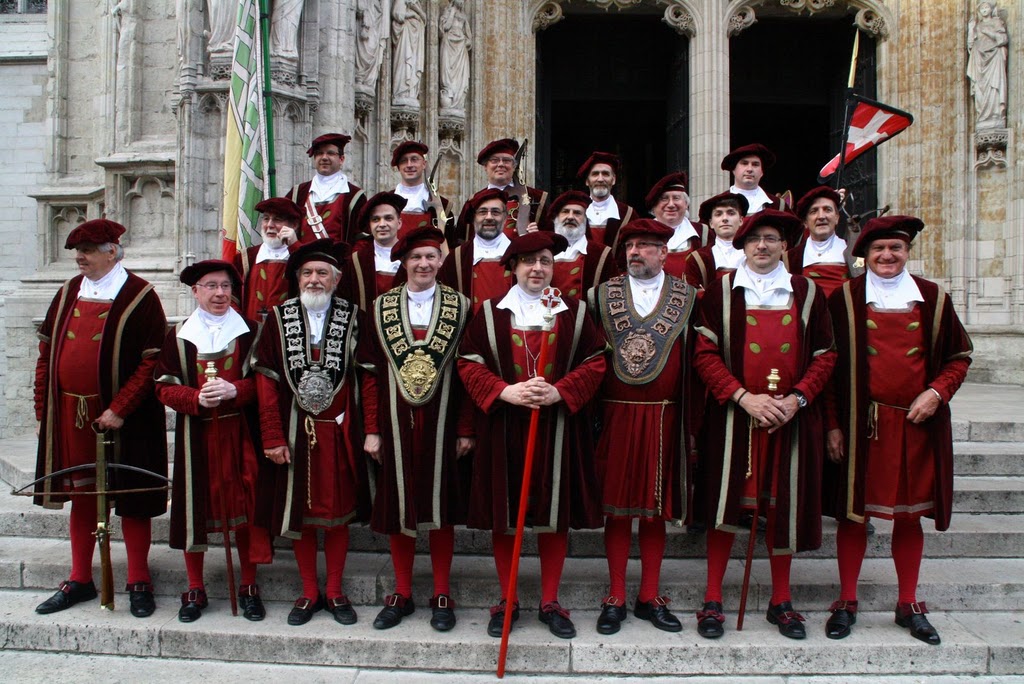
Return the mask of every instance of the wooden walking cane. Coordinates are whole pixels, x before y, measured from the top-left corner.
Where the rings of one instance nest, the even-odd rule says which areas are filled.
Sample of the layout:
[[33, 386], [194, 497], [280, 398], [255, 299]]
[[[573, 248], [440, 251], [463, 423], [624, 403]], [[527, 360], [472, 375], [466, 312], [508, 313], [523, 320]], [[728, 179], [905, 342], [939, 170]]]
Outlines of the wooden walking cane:
[[[739, 609], [737, 620], [737, 631], [742, 631], [749, 586], [752, 562], [756, 540], [760, 493], [760, 477], [758, 468], [753, 468], [753, 472], [748, 471], [748, 477], [754, 476], [757, 486], [755, 490], [755, 507], [748, 542]], [[768, 393], [775, 393], [778, 388], [778, 383], [781, 379], [778, 370], [773, 368], [767, 376], [768, 386]], [[767, 531], [766, 533], [766, 546], [767, 544]]]
[[[235, 582], [228, 518], [228, 502], [224, 487], [230, 482], [227, 478], [222, 478], [222, 484], [218, 487], [221, 512], [221, 526], [223, 538], [223, 542], [226, 558], [226, 568], [230, 602], [232, 616], [237, 616], [237, 594]], [[216, 445], [220, 446], [219, 431], [219, 417], [217, 408], [211, 408], [212, 419], [210, 424], [211, 442]], [[208, 361], [204, 373], [207, 382], [217, 378], [216, 362]]]
[[[517, 586], [518, 572], [527, 509], [532, 467], [539, 425], [540, 409], [538, 406], [531, 414], [524, 464], [510, 575], [505, 601], [505, 609], [502, 636], [497, 666], [497, 678], [503, 678], [506, 660]], [[546, 323], [536, 366], [537, 373], [543, 375], [546, 367], [549, 350], [549, 340], [551, 336], [548, 326], [552, 324], [554, 316], [552, 310], [560, 301], [560, 292], [557, 288], [549, 287], [544, 289], [541, 300], [546, 309], [544, 316]]]

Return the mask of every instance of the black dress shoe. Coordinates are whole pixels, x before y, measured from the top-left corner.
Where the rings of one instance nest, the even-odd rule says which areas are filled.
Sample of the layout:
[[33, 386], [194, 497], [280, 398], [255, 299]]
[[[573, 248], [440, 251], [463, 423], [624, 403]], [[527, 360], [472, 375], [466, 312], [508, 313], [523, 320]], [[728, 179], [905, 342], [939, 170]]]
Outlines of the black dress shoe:
[[432, 611], [432, 616], [430, 620], [431, 627], [438, 631], [444, 632], [453, 629], [456, 624], [456, 618], [454, 610], [454, 603], [448, 594], [439, 594], [431, 599], [430, 604]]
[[61, 583], [56, 593], [48, 599], [37, 606], [35, 610], [40, 614], [50, 614], [64, 610], [80, 602], [94, 599], [98, 596], [94, 582], [82, 583], [70, 580]]
[[396, 593], [389, 596], [385, 599], [385, 606], [376, 617], [373, 623], [373, 627], [380, 630], [389, 629], [394, 627], [401, 623], [403, 617], [407, 616], [413, 613], [415, 609], [414, 603], [411, 597], [408, 598]]
[[601, 612], [597, 621], [597, 632], [604, 635], [609, 635], [614, 634], [620, 631], [622, 621], [626, 619], [627, 613], [625, 606], [620, 604], [619, 600], [609, 596], [609, 598], [617, 603], [604, 602], [601, 607]]
[[831, 615], [826, 624], [826, 636], [830, 639], [842, 639], [850, 635], [853, 626], [856, 622], [856, 614], [858, 605], [858, 601], [835, 601], [830, 608]]
[[543, 623], [547, 624], [550, 632], [558, 638], [568, 639], [576, 637], [576, 630], [569, 616], [569, 612], [561, 607], [557, 602], [550, 602], [542, 605], [538, 614], [538, 619]]
[[130, 613], [136, 617], [143, 618], [152, 615], [156, 607], [153, 592], [153, 588], [150, 583], [141, 583], [130, 584], [125, 588], [129, 593], [129, 597]]
[[307, 623], [311, 620], [314, 613], [318, 612], [324, 608], [324, 601], [322, 595], [318, 595], [315, 601], [305, 597], [301, 597], [296, 601], [287, 618], [287, 623], [292, 626], [299, 626]]
[[252, 584], [250, 585], [241, 585], [239, 589], [238, 604], [242, 610], [242, 614], [245, 619], [252, 621], [260, 621], [264, 619], [267, 613], [259, 593], [258, 585]]
[[350, 601], [347, 596], [343, 595], [332, 599], [328, 599], [327, 605], [328, 609], [334, 616], [335, 621], [341, 624], [346, 625], [356, 624], [357, 620], [357, 615]]
[[914, 602], [916, 603], [897, 604], [895, 615], [895, 623], [902, 627], [908, 628], [913, 637], [931, 645], [938, 645], [942, 642], [937, 632], [925, 616], [928, 611], [924, 602]]
[[[501, 638], [503, 633], [505, 614], [506, 601], [503, 599], [498, 605], [491, 607], [490, 611], [491, 615], [488, 625], [487, 630], [488, 635], [495, 638]], [[519, 603], [516, 602], [513, 609], [511, 620], [512, 627], [517, 622], [520, 616], [520, 610]]]
[[709, 601], [704, 603], [703, 610], [697, 612], [698, 628], [698, 634], [705, 638], [712, 639], [721, 637], [724, 633], [724, 608], [721, 602]]
[[777, 625], [780, 633], [787, 638], [796, 639], [802, 639], [806, 638], [806, 632], [803, 625], [804, 617], [794, 610], [790, 601], [785, 601], [777, 605], [773, 605], [770, 603], [767, 611], [766, 618], [769, 623]]
[[179, 621], [185, 623], [190, 623], [199, 619], [202, 614], [202, 610], [208, 607], [208, 599], [206, 593], [203, 589], [197, 589], [184, 592], [181, 596], [181, 601], [182, 605], [179, 610], [178, 617]]
[[652, 602], [642, 602], [637, 598], [634, 609], [634, 615], [640, 619], [649, 621], [657, 628], [669, 632], [682, 632], [682, 623], [666, 608], [670, 600], [665, 597], [656, 597]]

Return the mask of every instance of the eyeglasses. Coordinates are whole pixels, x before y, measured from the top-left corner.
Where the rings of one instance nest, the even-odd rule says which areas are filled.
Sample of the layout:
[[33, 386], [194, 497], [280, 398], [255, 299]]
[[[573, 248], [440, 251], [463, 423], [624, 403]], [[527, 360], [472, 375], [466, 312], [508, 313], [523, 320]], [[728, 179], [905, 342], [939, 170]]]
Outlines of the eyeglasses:
[[766, 245], [773, 246], [783, 241], [780, 237], [767, 235], [750, 235], [745, 238], [745, 244], [757, 244], [763, 241]]
[[501, 208], [480, 208], [475, 211], [475, 215], [480, 217], [493, 216], [500, 216], [505, 214], [505, 210]]
[[542, 267], [551, 267], [555, 261], [549, 257], [539, 257], [531, 255], [524, 256], [518, 257], [518, 263], [529, 266], [533, 266], [539, 262]]
[[487, 163], [492, 165], [503, 164], [510, 165], [515, 163], [515, 158], [511, 156], [491, 156], [487, 161]]
[[648, 241], [628, 241], [624, 243], [624, 249], [628, 251], [633, 248], [637, 249], [656, 248], [665, 246], [665, 243], [660, 243]]
[[233, 284], [229, 280], [228, 282], [217, 283], [213, 282], [197, 283], [196, 286], [209, 292], [213, 292], [218, 290], [231, 291]]

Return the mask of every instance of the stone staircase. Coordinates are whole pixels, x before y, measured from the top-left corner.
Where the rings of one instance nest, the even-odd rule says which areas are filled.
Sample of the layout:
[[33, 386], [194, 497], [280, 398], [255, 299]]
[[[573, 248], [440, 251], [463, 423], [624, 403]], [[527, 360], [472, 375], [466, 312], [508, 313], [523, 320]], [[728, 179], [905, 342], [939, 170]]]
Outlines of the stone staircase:
[[[601, 531], [572, 533], [560, 600], [572, 613], [580, 636], [570, 641], [556, 640], [528, 609], [512, 635], [507, 669], [510, 674], [589, 680], [695, 676], [762, 681], [869, 681], [905, 675], [913, 681], [945, 675], [972, 681], [1019, 681], [1024, 675], [1024, 419], [1015, 415], [1024, 403], [1024, 387], [967, 384], [953, 402], [956, 474], [953, 526], [944, 534], [925, 528], [925, 553], [919, 597], [927, 602], [944, 643], [938, 647], [926, 646], [892, 623], [896, 579], [889, 556], [891, 524], [876, 520], [877, 533], [870, 539], [860, 587], [861, 612], [853, 636], [833, 642], [823, 636], [827, 607], [838, 594], [834, 522], [826, 519], [822, 549], [796, 557], [792, 574], [794, 603], [807, 617], [808, 638], [800, 643], [783, 638], [763, 617], [771, 591], [763, 545], [755, 555], [745, 631], [734, 631], [746, 542], [740, 534], [726, 577], [727, 632], [723, 639], [708, 642], [696, 634], [693, 612], [701, 605], [705, 573], [703, 536], [670, 528], [661, 584], [685, 625], [682, 634], [666, 634], [630, 616], [617, 636], [599, 636], [593, 628], [607, 581]], [[106, 679], [114, 672], [140, 672], [140, 676], [119, 675], [126, 681], [153, 680], [174, 661], [186, 680], [205, 678], [204, 671], [225, 673], [218, 679], [277, 680], [282, 676], [351, 681], [472, 681], [493, 679], [499, 641], [486, 636], [487, 607], [499, 597], [487, 533], [458, 529], [452, 591], [458, 606], [458, 627], [443, 635], [428, 626], [430, 586], [429, 558], [418, 556], [413, 591], [420, 608], [393, 631], [374, 631], [370, 623], [393, 584], [386, 539], [354, 527], [344, 586], [359, 612], [359, 623], [343, 628], [322, 612], [304, 627], [288, 627], [284, 620], [300, 586], [289, 546], [280, 545], [274, 565], [260, 567], [259, 581], [269, 614], [261, 624], [231, 617], [227, 604], [223, 552], [212, 546], [207, 561], [207, 586], [212, 602], [199, 622], [189, 625], [177, 622], [178, 593], [187, 586], [181, 554], [166, 547], [168, 516], [155, 520], [151, 564], [159, 609], [149, 620], [134, 619], [127, 611], [127, 596], [118, 592], [115, 612], [102, 612], [95, 601], [46, 617], [32, 610], [66, 575], [68, 567], [67, 513], [33, 506], [28, 498], [10, 496], [0, 492], [0, 668], [10, 661], [13, 673], [26, 675], [56, 668], [80, 668]], [[32, 436], [0, 442], [0, 477], [14, 487], [31, 481], [35, 442]], [[539, 602], [539, 570], [532, 538], [528, 536], [519, 579], [524, 608]], [[116, 517], [112, 548], [116, 588], [124, 586], [124, 553]], [[639, 579], [639, 562], [631, 561], [628, 592], [635, 593]]]

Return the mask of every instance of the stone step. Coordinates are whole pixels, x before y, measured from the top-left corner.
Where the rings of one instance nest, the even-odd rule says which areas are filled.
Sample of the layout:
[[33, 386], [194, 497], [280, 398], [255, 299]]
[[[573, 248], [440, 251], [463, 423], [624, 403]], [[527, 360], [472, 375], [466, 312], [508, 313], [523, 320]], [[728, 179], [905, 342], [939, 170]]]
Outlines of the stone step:
[[951, 402], [950, 406], [953, 418], [953, 437], [955, 441], [990, 442], [1024, 442], [1024, 424], [1018, 408], [1024, 404], [1024, 388], [1016, 385], [1002, 385], [982, 383], [964, 383]]
[[[930, 617], [943, 639], [942, 647], [929, 647], [911, 638], [905, 630], [894, 625], [891, 612], [861, 612], [853, 635], [839, 642], [824, 638], [825, 612], [807, 612], [808, 639], [799, 642], [786, 639], [758, 613], [750, 612], [743, 632], [734, 631], [735, 613], [728, 614], [724, 638], [708, 641], [697, 636], [692, 615], [685, 615], [683, 632], [669, 635], [629, 616], [619, 634], [601, 637], [594, 629], [597, 611], [573, 612], [579, 636], [569, 641], [554, 638], [531, 610], [524, 610], [510, 640], [507, 673], [517, 675], [596, 677], [613, 675], [746, 677], [751, 675], [820, 677], [819, 681], [836, 681], [828, 675], [885, 677], [913, 671], [915, 682], [928, 675], [1009, 676], [1024, 674], [1024, 627], [1015, 613], [934, 612]], [[222, 602], [213, 602], [200, 621], [188, 625], [178, 622], [174, 610], [161, 606], [149, 619], [135, 619], [122, 607], [112, 612], [100, 611], [95, 601], [55, 615], [39, 616], [32, 607], [47, 595], [42, 592], [4, 590], [0, 592], [0, 637], [6, 651], [53, 651], [146, 658], [205, 660], [233, 663], [379, 669], [386, 662], [390, 671], [349, 681], [423, 681], [410, 674], [410, 679], [394, 679], [393, 671], [444, 672], [445, 682], [457, 681], [452, 674], [493, 675], [500, 641], [486, 636], [487, 611], [461, 610], [455, 630], [438, 634], [428, 626], [428, 611], [422, 608], [387, 633], [372, 629], [372, 612], [364, 609], [357, 625], [339, 626], [325, 613], [317, 614], [309, 624], [292, 628], [284, 622], [290, 605], [268, 601], [268, 619], [255, 624], [233, 616]], [[246, 670], [231, 670], [231, 679], [239, 679]], [[213, 668], [203, 679], [218, 676]]]
[[1024, 477], [964, 476], [956, 476], [954, 481], [953, 512], [958, 513], [994, 513], [1017, 514], [1024, 512]]
[[1024, 444], [1013, 442], [954, 442], [954, 470], [956, 475], [963, 476], [1024, 476]]
[[[925, 559], [922, 566], [919, 596], [937, 609], [973, 610], [1024, 610], [1024, 559]], [[51, 591], [67, 577], [71, 549], [65, 541], [0, 537], [0, 588]], [[348, 555], [344, 587], [354, 604], [378, 607], [393, 588], [393, 572], [388, 554], [354, 553]], [[825, 610], [839, 594], [836, 561], [798, 556], [792, 566], [792, 587], [795, 604], [802, 610]], [[454, 560], [451, 594], [458, 605], [483, 609], [497, 602], [499, 591], [492, 558], [484, 556], [460, 556]], [[580, 609], [596, 606], [607, 592], [607, 563], [602, 558], [573, 558], [566, 563], [559, 599], [566, 607]], [[707, 565], [703, 559], [666, 559], [663, 564], [661, 588], [681, 611], [694, 610], [702, 604]], [[864, 610], [887, 610], [896, 602], [896, 580], [891, 558], [866, 559], [862, 570], [859, 600]], [[176, 606], [178, 594], [188, 585], [181, 553], [165, 547], [153, 547], [149, 558], [153, 581], [163, 606]], [[292, 553], [281, 551], [272, 565], [259, 567], [258, 577], [262, 595], [268, 600], [291, 601], [299, 595], [301, 588]], [[764, 611], [771, 596], [770, 570], [763, 548], [758, 546], [752, 568], [748, 603], [751, 611]], [[540, 602], [539, 559], [524, 557], [521, 564], [520, 591], [523, 606], [535, 606]], [[206, 554], [206, 586], [211, 598], [226, 598], [225, 563], [221, 548]], [[429, 557], [420, 554], [414, 566], [414, 594], [424, 605], [433, 592]], [[736, 558], [729, 563], [724, 583], [726, 605], [738, 605], [744, 562]], [[123, 543], [112, 543], [115, 589], [119, 592], [118, 601], [124, 602], [125, 558]], [[630, 562], [626, 585], [630, 596], [634, 596], [639, 583], [639, 562]], [[94, 562], [94, 573], [98, 578], [98, 557]]]

